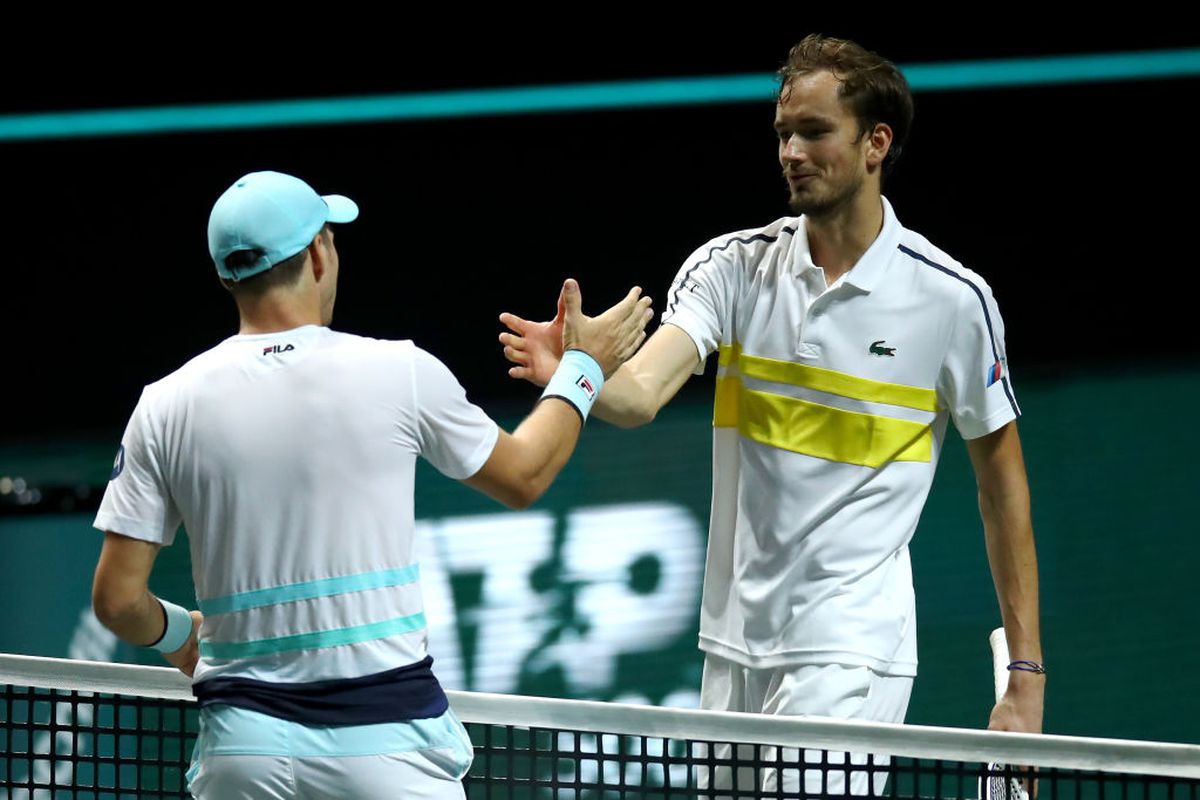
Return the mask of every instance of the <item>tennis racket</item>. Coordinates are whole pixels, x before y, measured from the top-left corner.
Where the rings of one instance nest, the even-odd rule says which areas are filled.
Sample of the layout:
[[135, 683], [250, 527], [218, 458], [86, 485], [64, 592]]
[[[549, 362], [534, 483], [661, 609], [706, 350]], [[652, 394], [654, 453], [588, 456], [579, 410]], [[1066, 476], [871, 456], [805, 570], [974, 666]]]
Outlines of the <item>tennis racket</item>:
[[[1024, 781], [1014, 777], [1006, 777], [1004, 765], [993, 761], [987, 765], [988, 776], [980, 778], [979, 797], [983, 800], [1031, 800]], [[997, 628], [991, 632], [989, 637], [993, 658], [994, 688], [996, 701], [1000, 700], [1007, 689], [1009, 674], [1007, 667], [1010, 661], [1004, 628]]]

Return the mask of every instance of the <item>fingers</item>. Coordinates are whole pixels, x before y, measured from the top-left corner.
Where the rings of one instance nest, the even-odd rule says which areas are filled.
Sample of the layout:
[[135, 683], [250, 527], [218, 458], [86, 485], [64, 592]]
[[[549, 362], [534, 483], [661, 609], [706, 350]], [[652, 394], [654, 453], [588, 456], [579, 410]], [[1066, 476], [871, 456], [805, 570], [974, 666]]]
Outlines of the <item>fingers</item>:
[[525, 332], [529, 323], [526, 320], [508, 312], [504, 312], [499, 315], [499, 321], [515, 333], [521, 335]]
[[647, 337], [647, 335], [644, 330], [639, 332], [636, 337], [620, 356], [622, 361], [626, 361], [633, 356], [644, 342]]
[[530, 363], [530, 358], [527, 352], [506, 346], [503, 351], [505, 358], [511, 362], [524, 367], [528, 367]]
[[506, 347], [510, 347], [516, 350], [525, 350], [525, 338], [509, 333], [503, 332], [499, 334], [499, 342]]
[[632, 336], [635, 331], [642, 331], [653, 317], [652, 298], [648, 297], [642, 297], [637, 301], [623, 321], [622, 331]]
[[627, 314], [632, 314], [635, 310], [639, 300], [642, 291], [640, 287], [634, 286], [627, 294], [614, 308], [620, 309], [620, 313]]

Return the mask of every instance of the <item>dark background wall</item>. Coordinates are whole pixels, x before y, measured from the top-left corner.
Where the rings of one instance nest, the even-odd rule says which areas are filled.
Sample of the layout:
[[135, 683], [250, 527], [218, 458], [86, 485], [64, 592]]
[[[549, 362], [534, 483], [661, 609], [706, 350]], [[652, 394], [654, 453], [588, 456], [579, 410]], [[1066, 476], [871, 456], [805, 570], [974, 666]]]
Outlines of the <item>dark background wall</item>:
[[[235, 315], [208, 262], [204, 230], [211, 202], [240, 174], [263, 167], [295, 172], [322, 191], [346, 193], [361, 203], [363, 217], [338, 235], [344, 267], [335, 325], [383, 337], [413, 337], [448, 362], [480, 401], [516, 407], [527, 395], [509, 384], [494, 339], [500, 310], [548, 314], [562, 277], [579, 276], [589, 308], [599, 310], [636, 282], [660, 300], [681, 260], [709, 238], [731, 230], [758, 226], [787, 213], [771, 128], [772, 102], [762, 102], [719, 106], [0, 144], [0, 207], [9, 223], [0, 316], [7, 388], [0, 395], [0, 440], [120, 426], [142, 385], [235, 330]], [[1011, 362], [1018, 380], [1037, 372], [1120, 371], [1151, 363], [1195, 362], [1193, 347], [1179, 323], [1190, 318], [1190, 293], [1171, 288], [1190, 274], [1181, 243], [1193, 220], [1192, 188], [1200, 175], [1183, 120], [1200, 83], [1189, 79], [920, 94], [911, 144], [885, 190], [902, 220], [990, 280], [1008, 324]], [[0, 98], [0, 112], [133, 106], [772, 71], [799, 37], [815, 29], [858, 37], [903, 65], [961, 59], [1180, 47], [1198, 40], [1190, 30], [1161, 19], [1154, 28], [1061, 36], [1000, 19], [951, 37], [941, 28], [866, 26], [828, 17], [808, 24], [773, 24], [709, 42], [688, 29], [609, 23], [550, 34], [423, 29], [423, 35], [350, 37], [322, 27], [318, 45], [299, 34], [254, 55], [158, 40], [88, 40], [62, 75], [35, 69], [19, 40], [5, 57], [18, 75]]]

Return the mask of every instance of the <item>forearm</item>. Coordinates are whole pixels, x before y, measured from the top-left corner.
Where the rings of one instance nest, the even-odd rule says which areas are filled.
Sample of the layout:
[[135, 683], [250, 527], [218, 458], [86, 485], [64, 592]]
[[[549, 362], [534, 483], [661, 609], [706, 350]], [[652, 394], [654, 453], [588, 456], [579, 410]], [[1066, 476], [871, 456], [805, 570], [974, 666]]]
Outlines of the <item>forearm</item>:
[[558, 398], [545, 398], [511, 435], [500, 430], [495, 447], [485, 464], [473, 475], [463, 482], [511, 508], [527, 508], [543, 494], [568, 460], [578, 439], [582, 427], [580, 416], [570, 404]]
[[1040, 637], [1037, 559], [1031, 522], [1029, 493], [1022, 480], [1011, 485], [981, 489], [979, 498], [980, 510], [985, 532], [987, 551], [1011, 658], [1041, 662], [1043, 657]]
[[598, 397], [592, 411], [593, 415], [609, 423], [622, 428], [632, 428], [647, 424], [652, 421], [663, 404], [643, 382], [640, 377], [630, 365], [626, 364], [609, 377]]
[[[986, 547], [1007, 641], [1010, 661], [1043, 662], [1043, 656], [1040, 638], [1037, 564], [1030, 510], [1030, 495], [1015, 420], [992, 433], [966, 442], [979, 487], [979, 506], [985, 534]], [[1045, 674], [1018, 668], [1009, 672], [1008, 689], [993, 709], [988, 728], [1039, 733], [1042, 727]]]
[[666, 324], [659, 329], [639, 352], [607, 379], [593, 409], [593, 414], [610, 423], [625, 428], [637, 427], [651, 422], [663, 406], [672, 399], [700, 364], [700, 355], [688, 334], [674, 325]]
[[165, 620], [163, 608], [155, 596], [144, 587], [138, 592], [131, 592], [128, 596], [122, 597], [93, 588], [93, 609], [100, 622], [125, 642], [138, 646], [150, 646], [161, 638], [165, 628]]
[[516, 462], [516, 472], [518, 479], [526, 488], [527, 497], [524, 504], [528, 505], [541, 496], [549, 487], [568, 461], [577, 443], [582, 427], [580, 416], [570, 404], [557, 398], [548, 398], [541, 401], [532, 413], [517, 428], [511, 436], [520, 449], [521, 456]]

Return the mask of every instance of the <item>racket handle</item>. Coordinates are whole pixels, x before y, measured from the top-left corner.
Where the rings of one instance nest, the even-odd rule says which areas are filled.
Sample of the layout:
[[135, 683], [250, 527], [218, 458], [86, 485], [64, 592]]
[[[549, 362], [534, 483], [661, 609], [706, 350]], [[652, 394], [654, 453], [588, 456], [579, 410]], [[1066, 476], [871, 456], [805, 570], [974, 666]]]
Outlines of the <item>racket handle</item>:
[[1007, 668], [1010, 661], [1005, 632], [1002, 627], [992, 631], [989, 637], [993, 659], [993, 665], [995, 697], [998, 702], [1006, 692], [1009, 678], [1009, 672]]

